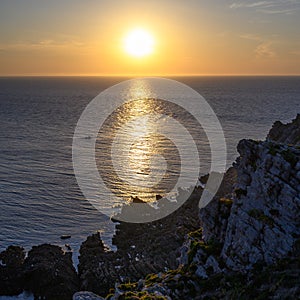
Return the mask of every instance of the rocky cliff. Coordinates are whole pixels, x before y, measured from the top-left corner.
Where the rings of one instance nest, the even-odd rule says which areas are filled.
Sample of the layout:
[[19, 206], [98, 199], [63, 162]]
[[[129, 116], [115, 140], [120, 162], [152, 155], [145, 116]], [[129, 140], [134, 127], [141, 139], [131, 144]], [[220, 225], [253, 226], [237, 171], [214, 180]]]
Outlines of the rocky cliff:
[[240, 155], [232, 168], [227, 171], [220, 189], [212, 202], [200, 211], [201, 228], [188, 234], [181, 250], [180, 264], [179, 268], [163, 273], [151, 274], [135, 284], [123, 285], [117, 285], [115, 294], [108, 296], [110, 300], [126, 297], [142, 297], [142, 292], [156, 299], [296, 299], [300, 297], [300, 192], [300, 150], [298, 146], [300, 137], [300, 115], [291, 123], [286, 125], [276, 122], [270, 132], [266, 141], [241, 140], [238, 146], [238, 151]]
[[12, 246], [0, 254], [0, 294], [17, 294], [25, 288], [35, 293], [36, 298], [41, 297], [45, 299], [70, 299], [78, 289], [91, 291], [76, 293], [72, 299], [104, 299], [90, 292], [99, 294], [110, 300], [137, 299], [300, 299], [300, 146], [300, 115], [289, 124], [275, 123], [265, 141], [242, 140], [238, 145], [239, 156], [233, 166], [226, 173], [220, 189], [212, 201], [204, 208], [198, 211], [198, 203], [202, 192], [202, 188], [195, 189], [189, 200], [178, 210], [166, 218], [150, 223], [138, 225], [122, 223], [118, 225], [114, 243], [119, 249], [115, 252], [106, 250], [99, 234], [92, 235], [81, 245], [79, 271], [77, 275], [72, 265], [70, 253], [64, 253], [58, 246], [44, 245], [33, 247], [26, 258], [23, 248]]
[[249, 140], [242, 140], [237, 147], [240, 155], [236, 165], [238, 172], [238, 179], [234, 189], [233, 203], [227, 225], [223, 249], [221, 255], [228, 267], [235, 270], [245, 271], [252, 268], [257, 263], [262, 263], [270, 264], [274, 263], [279, 259], [288, 256], [292, 251], [300, 237], [300, 220], [299, 216], [300, 208], [300, 149], [285, 145], [280, 145], [273, 142], [257, 142]]
[[[272, 264], [281, 258], [286, 257], [294, 251], [300, 240], [300, 220], [299, 216], [300, 206], [300, 149], [297, 145], [300, 137], [300, 115], [291, 123], [286, 125], [276, 122], [268, 135], [267, 141], [242, 140], [238, 145], [239, 156], [233, 167], [229, 169], [225, 175], [221, 188], [210, 204], [200, 211], [200, 216], [202, 228], [202, 234], [198, 245], [193, 238], [188, 238], [182, 256], [182, 263], [187, 264], [191, 248], [196, 245], [199, 249], [193, 251], [197, 260], [203, 256], [203, 248], [209, 244], [218, 244], [219, 249], [218, 260], [222, 260], [223, 267], [230, 269], [244, 272], [252, 268], [258, 263]], [[202, 259], [198, 265], [198, 274], [205, 278], [207, 275], [203, 268], [208, 263]], [[283, 141], [289, 141], [289, 145], [278, 143]], [[215, 270], [221, 270], [216, 263]], [[210, 261], [216, 259], [210, 256]]]

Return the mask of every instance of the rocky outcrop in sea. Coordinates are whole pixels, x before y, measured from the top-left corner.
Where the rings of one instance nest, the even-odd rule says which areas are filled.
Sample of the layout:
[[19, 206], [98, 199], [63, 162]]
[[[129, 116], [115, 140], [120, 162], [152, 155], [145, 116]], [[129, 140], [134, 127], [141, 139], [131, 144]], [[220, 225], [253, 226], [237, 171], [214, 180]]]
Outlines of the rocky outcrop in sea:
[[72, 262], [72, 253], [63, 251], [59, 246], [45, 244], [38, 246], [34, 246], [28, 253], [25, 259], [25, 252], [23, 248], [15, 246], [10, 246], [0, 254], [1, 265], [0, 266], [0, 295], [18, 295], [24, 290], [32, 292], [36, 299], [51, 299], [55, 300], [59, 299], [63, 300], [71, 299], [73, 294], [79, 289], [79, 282], [77, 274]]
[[[88, 290], [103, 296], [108, 294], [110, 289], [114, 288], [116, 283], [131, 282], [136, 281], [150, 273], [164, 272], [178, 267], [178, 258], [180, 254], [179, 250], [183, 243], [185, 235], [189, 232], [197, 229], [200, 225], [198, 215], [198, 204], [202, 189], [197, 187], [185, 204], [172, 214], [163, 219], [149, 223], [139, 224], [120, 223], [116, 225], [116, 233], [113, 239], [113, 243], [117, 246], [117, 252], [109, 251], [103, 246], [99, 232], [91, 236], [83, 243], [80, 249], [79, 265], [78, 268], [81, 285], [81, 290]], [[188, 191], [180, 190], [179, 196]]]
[[276, 121], [273, 125], [267, 137], [267, 140], [271, 140], [280, 143], [295, 145], [300, 145], [300, 114], [297, 114], [297, 116], [291, 123], [285, 124], [279, 121]]

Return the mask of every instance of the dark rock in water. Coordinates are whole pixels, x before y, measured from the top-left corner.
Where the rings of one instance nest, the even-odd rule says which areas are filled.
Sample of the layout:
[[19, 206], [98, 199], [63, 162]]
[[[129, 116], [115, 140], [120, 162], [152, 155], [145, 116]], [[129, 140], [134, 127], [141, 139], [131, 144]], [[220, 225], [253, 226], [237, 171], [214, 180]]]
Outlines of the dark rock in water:
[[146, 202], [136, 196], [136, 197], [131, 196], [132, 203], [146, 203]]
[[156, 195], [156, 201], [158, 201], [163, 198], [161, 195]]
[[62, 235], [60, 238], [64, 240], [65, 239], [70, 239], [71, 237], [71, 235]]
[[35, 297], [39, 297], [43, 299], [72, 299], [72, 295], [79, 290], [79, 284], [77, 274], [72, 262], [72, 254], [68, 252], [64, 253], [60, 247], [48, 244], [44, 244], [39, 246], [34, 246], [29, 252], [24, 264], [24, 288], [34, 293]]
[[208, 180], [209, 176], [209, 174], [208, 174], [201, 176], [199, 179], [200, 183], [202, 184], [206, 184]]
[[68, 251], [72, 251], [72, 249], [70, 245], [69, 244], [65, 244], [65, 246]]
[[24, 289], [33, 293], [35, 298], [48, 299], [72, 299], [72, 295], [79, 290], [79, 282], [77, 274], [72, 262], [72, 253], [64, 253], [60, 247], [47, 244], [36, 246], [28, 253], [28, 257], [25, 260], [25, 253], [23, 248], [15, 246], [10, 246], [0, 254], [0, 295], [19, 295]]
[[23, 266], [25, 255], [24, 249], [22, 247], [14, 246], [9, 246], [6, 250], [0, 253], [0, 295], [16, 295], [20, 294], [23, 290]]
[[275, 122], [267, 137], [268, 140], [275, 141], [275, 142], [288, 144], [295, 145], [300, 145], [300, 114], [298, 114], [296, 118], [290, 123], [286, 124], [281, 123], [283, 122], [277, 121]]

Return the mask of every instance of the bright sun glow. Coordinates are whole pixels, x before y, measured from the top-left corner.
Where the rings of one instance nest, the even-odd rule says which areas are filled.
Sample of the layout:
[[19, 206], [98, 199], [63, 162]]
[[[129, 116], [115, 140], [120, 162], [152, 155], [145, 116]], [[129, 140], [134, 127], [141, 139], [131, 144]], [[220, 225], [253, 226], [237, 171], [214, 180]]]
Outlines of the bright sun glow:
[[125, 44], [124, 44], [126, 52], [131, 55], [137, 57], [142, 57], [151, 54], [153, 51], [154, 40], [150, 33], [142, 29], [136, 29], [128, 33], [125, 39]]

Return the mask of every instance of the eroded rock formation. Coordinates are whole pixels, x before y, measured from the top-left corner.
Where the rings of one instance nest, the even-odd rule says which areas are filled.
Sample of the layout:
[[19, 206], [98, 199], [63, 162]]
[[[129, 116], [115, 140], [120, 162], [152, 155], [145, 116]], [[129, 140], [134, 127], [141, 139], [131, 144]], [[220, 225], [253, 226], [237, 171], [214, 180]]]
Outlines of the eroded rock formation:
[[79, 282], [76, 271], [72, 262], [71, 253], [65, 253], [60, 247], [47, 244], [35, 246], [29, 252], [25, 260], [25, 252], [23, 248], [15, 246], [10, 246], [4, 251], [0, 253], [0, 295], [19, 295], [24, 289], [33, 293], [36, 299], [58, 299], [67, 300], [71, 299], [73, 294], [79, 289]]
[[[169, 269], [174, 269], [178, 267], [178, 263], [177, 258], [180, 254], [179, 249], [183, 244], [184, 238], [187, 233], [196, 229], [200, 226], [198, 215], [198, 205], [202, 189], [195, 189], [193, 194], [182, 207], [164, 219], [148, 223], [139, 224], [121, 223], [116, 225], [116, 234], [113, 239], [113, 243], [117, 246], [117, 252], [107, 251], [102, 243], [99, 233], [89, 237], [81, 246], [79, 259], [80, 263], [78, 268], [81, 285], [81, 290], [88, 290], [103, 296], [107, 294], [111, 288], [114, 288], [116, 283], [128, 282], [136, 281], [150, 273], [163, 272]], [[181, 193], [186, 193], [182, 189]]]
[[241, 157], [237, 160], [238, 181], [235, 187], [235, 194], [232, 206], [221, 256], [230, 268], [243, 271], [253, 267], [253, 265], [259, 262], [270, 264], [281, 258], [288, 256], [293, 250], [295, 244], [300, 237], [300, 220], [299, 216], [300, 206], [300, 150], [286, 145], [280, 145], [273, 142], [257, 142], [249, 140], [242, 140], [237, 147]]
[[300, 144], [300, 114], [297, 115], [297, 116], [291, 123], [285, 124], [279, 121], [276, 121], [273, 125], [267, 137], [268, 140], [275, 141], [279, 143], [298, 145]]

